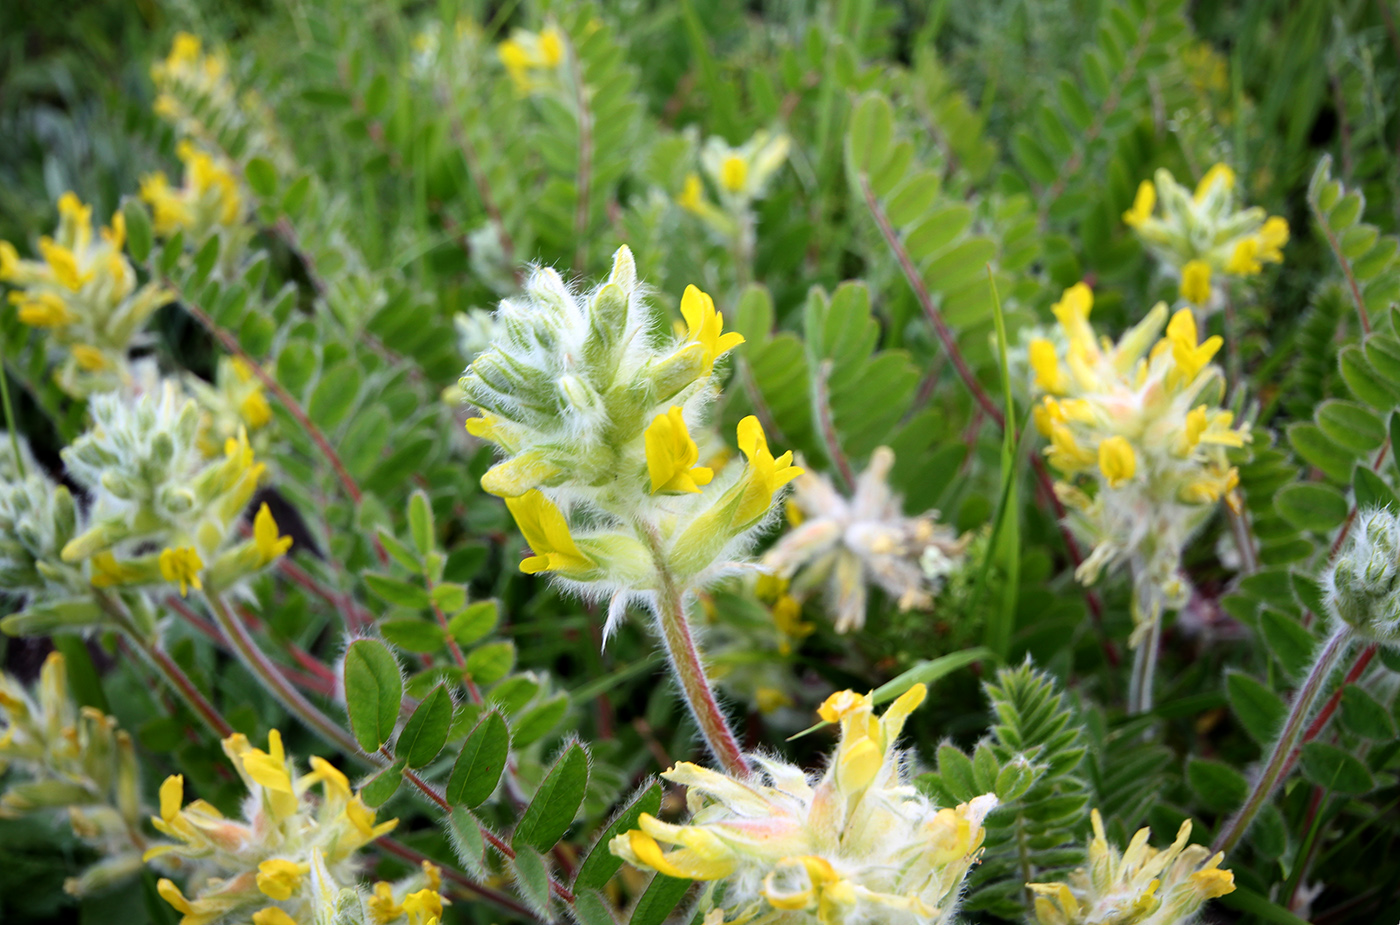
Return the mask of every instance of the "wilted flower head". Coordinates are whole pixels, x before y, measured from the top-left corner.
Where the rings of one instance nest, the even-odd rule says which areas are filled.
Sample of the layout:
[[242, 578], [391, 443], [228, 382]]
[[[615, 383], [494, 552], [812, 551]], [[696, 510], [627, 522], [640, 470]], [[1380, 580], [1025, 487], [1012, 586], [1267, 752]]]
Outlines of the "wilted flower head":
[[46, 331], [52, 343], [65, 352], [55, 377], [61, 388], [75, 397], [134, 385], [127, 352], [138, 340], [150, 315], [169, 299], [169, 293], [153, 283], [137, 288], [135, 271], [123, 253], [126, 231], [123, 214], [115, 213], [111, 225], [94, 234], [90, 209], [69, 191], [59, 199], [60, 222], [53, 236], [40, 237], [38, 248], [41, 260], [24, 260], [9, 242], [0, 241], [0, 280], [18, 288], [7, 297], [23, 323]]
[[266, 467], [255, 460], [244, 431], [225, 441], [223, 458], [207, 461], [198, 446], [200, 419], [199, 407], [167, 380], [159, 393], [131, 399], [112, 394], [96, 397], [91, 404], [93, 427], [62, 452], [70, 475], [93, 495], [89, 528], [68, 542], [61, 553], [65, 562], [91, 561], [93, 585], [99, 588], [169, 582], [187, 593], [189, 587], [201, 588], [206, 577], [221, 588], [271, 563], [285, 548], [265, 504], [259, 512], [252, 539], [242, 540], [236, 527]]
[[1323, 579], [1328, 609], [1335, 621], [1349, 626], [1363, 638], [1388, 645], [1400, 644], [1400, 521], [1390, 508], [1371, 508], [1357, 513], [1346, 545]]
[[[537, 270], [526, 285], [526, 300], [504, 300], [496, 317], [497, 341], [475, 359], [460, 381], [461, 391], [484, 413], [467, 421], [468, 432], [498, 445], [504, 457], [481, 478], [485, 490], [504, 497], [533, 552], [520, 566], [527, 572], [551, 572], [584, 593], [635, 595], [647, 599], [660, 588], [659, 561], [675, 578], [688, 582], [716, 567], [743, 547], [767, 516], [777, 495], [798, 473], [790, 452], [774, 456], [755, 417], [741, 420], [736, 434], [747, 465], [730, 465], [717, 473], [702, 464], [692, 432], [719, 387], [712, 374], [717, 360], [744, 341], [740, 335], [723, 331], [723, 317], [709, 296], [690, 286], [680, 302], [687, 329], [679, 340], [658, 338], [641, 295], [630, 250], [618, 250], [608, 281], [584, 297], [572, 293], [553, 270]], [[615, 607], [611, 627], [622, 611]]]
[[50, 654], [43, 665], [36, 695], [31, 695], [12, 677], [0, 671], [0, 774], [8, 767], [15, 772], [0, 796], [0, 818], [15, 818], [26, 814], [65, 811], [76, 836], [100, 854], [100, 860], [64, 885], [69, 893], [80, 895], [109, 886], [140, 873], [145, 837], [141, 830], [140, 776], [130, 735], [117, 728], [115, 719], [89, 707], [78, 707], [69, 690], [65, 658], [56, 652]]
[[1250, 440], [1248, 425], [1235, 426], [1233, 414], [1219, 407], [1224, 374], [1209, 362], [1222, 343], [1218, 336], [1199, 343], [1195, 320], [1189, 308], [1180, 310], [1167, 321], [1168, 308], [1161, 303], [1115, 344], [1100, 343], [1088, 321], [1093, 293], [1082, 282], [1068, 289], [1054, 309], [1068, 346], [1062, 350], [1047, 340], [1031, 341], [1029, 358], [1034, 375], [1033, 390], [1043, 395], [1033, 417], [1038, 430], [1051, 441], [1044, 454], [1064, 478], [1055, 489], [1070, 510], [1069, 526], [1094, 548], [1075, 573], [1084, 584], [1092, 584], [1104, 568], [1127, 560], [1135, 582], [1136, 643], [1164, 608], [1181, 606], [1188, 589], [1179, 569], [1181, 549], [1222, 500], [1237, 505], [1238, 472], [1227, 459], [1227, 450]]
[[[379, 821], [357, 792], [353, 793], [345, 775], [325, 760], [312, 756], [308, 773], [300, 775], [285, 751], [278, 730], [270, 731], [266, 751], [255, 747], [240, 733], [223, 740], [223, 749], [248, 790], [241, 819], [228, 818], [202, 799], [185, 804], [183, 776], [170, 775], [160, 787], [160, 810], [150, 823], [171, 840], [149, 847], [144, 856], [169, 870], [189, 873], [183, 890], [169, 878], [159, 881], [159, 894], [185, 916], [184, 922], [212, 922], [224, 916], [250, 916], [257, 925], [330, 921], [335, 914], [356, 913], [349, 921], [368, 921], [372, 910], [383, 924], [405, 920], [416, 925], [425, 919], [410, 912], [429, 905], [441, 913], [440, 876], [431, 865], [402, 885], [376, 885], [374, 898], [365, 898], [357, 887], [358, 851], [371, 841], [393, 830], [398, 820]], [[426, 887], [436, 901], [409, 900], [412, 887]]]
[[895, 458], [889, 447], [876, 448], [865, 471], [858, 478], [851, 498], [842, 497], [825, 475], [805, 474], [797, 479], [790, 506], [795, 526], [764, 556], [764, 565], [783, 578], [792, 578], [794, 593], [801, 598], [824, 586], [836, 618], [836, 630], [844, 633], [865, 626], [867, 585], [878, 585], [904, 610], [929, 608], [939, 584], [923, 566], [931, 551], [951, 565], [961, 558], [966, 543], [954, 530], [938, 523], [936, 511], [909, 518], [902, 511], [902, 499], [891, 490], [887, 480]]
[[[1261, 273], [1264, 264], [1282, 262], [1282, 248], [1290, 238], [1287, 220], [1268, 214], [1260, 207], [1238, 208], [1235, 202], [1235, 174], [1226, 164], [1216, 164], [1208, 171], [1192, 193], [1180, 186], [1166, 169], [1157, 170], [1154, 181], [1141, 181], [1132, 208], [1123, 215], [1125, 221], [1172, 275], [1179, 280], [1182, 298], [1204, 309], [1213, 310], [1223, 303], [1221, 287], [1216, 284], [1220, 276], [1245, 277]], [[1155, 213], [1160, 200], [1161, 216]]]
[[551, 25], [537, 33], [519, 29], [514, 30], [510, 38], [500, 43], [498, 53], [500, 59], [517, 90], [523, 94], [553, 87], [562, 80], [561, 71], [567, 60], [566, 36], [555, 26]]
[[1193, 824], [1183, 821], [1173, 845], [1160, 851], [1149, 846], [1150, 828], [1140, 828], [1124, 853], [1108, 842], [1098, 810], [1092, 812], [1094, 836], [1087, 850], [1087, 866], [1074, 872], [1067, 883], [1028, 884], [1036, 895], [1034, 907], [1037, 925], [1183, 925], [1192, 920], [1207, 901], [1235, 890], [1232, 872], [1218, 868], [1224, 854], [1213, 854], [1203, 846], [1187, 844]]
[[633, 865], [679, 878], [723, 882], [706, 893], [704, 902], [716, 908], [714, 922], [839, 925], [870, 922], [904, 925], [951, 922], [967, 871], [978, 860], [984, 835], [982, 820], [998, 801], [990, 793], [952, 809], [937, 809], [911, 783], [905, 757], [896, 745], [907, 717], [927, 695], [923, 685], [915, 685], [876, 720], [871, 696], [845, 691], [831, 696], [819, 711], [824, 720], [841, 723], [841, 737], [826, 773], [814, 784], [800, 768], [758, 755], [754, 759], [761, 771], [743, 781], [687, 763], [678, 764], [662, 776], [688, 788], [689, 821], [683, 825], [670, 824], [643, 813], [639, 828], [612, 839], [610, 850]]

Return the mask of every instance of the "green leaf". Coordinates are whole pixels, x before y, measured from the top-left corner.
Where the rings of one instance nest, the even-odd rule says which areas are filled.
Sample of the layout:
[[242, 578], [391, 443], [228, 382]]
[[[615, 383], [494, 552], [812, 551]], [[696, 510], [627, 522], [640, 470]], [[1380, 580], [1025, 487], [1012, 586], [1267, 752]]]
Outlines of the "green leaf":
[[849, 164], [858, 173], [870, 173], [882, 166], [888, 156], [893, 137], [893, 110], [889, 101], [877, 93], [871, 93], [862, 98], [853, 111], [847, 136]]
[[1385, 440], [1386, 430], [1380, 419], [1370, 411], [1358, 403], [1329, 398], [1319, 406], [1315, 415], [1317, 423], [1322, 432], [1339, 444], [1358, 453], [1366, 453], [1378, 449]]
[[1350, 390], [1355, 396], [1372, 407], [1384, 409], [1400, 404], [1400, 391], [1378, 376], [1367, 360], [1360, 346], [1350, 343], [1338, 353], [1339, 368], [1343, 379]]
[[161, 275], [170, 276], [174, 271], [184, 253], [184, 236], [182, 228], [169, 237], [162, 248], [159, 260], [159, 268]]
[[142, 201], [128, 196], [122, 204], [122, 211], [127, 231], [127, 247], [134, 261], [138, 264], [144, 264], [150, 255], [153, 245], [152, 227], [149, 213]]
[[1338, 489], [1331, 485], [1315, 482], [1305, 482], [1288, 485], [1278, 491], [1274, 500], [1275, 510], [1297, 528], [1322, 533], [1328, 532], [1338, 526], [1346, 519], [1349, 509], [1345, 495]]
[[420, 554], [425, 555], [433, 551], [435, 534], [433, 512], [426, 492], [417, 488], [410, 497], [408, 511], [408, 520], [412, 539]]
[[1232, 671], [1227, 674], [1227, 694], [1232, 708], [1248, 734], [1261, 745], [1269, 743], [1281, 725], [1287, 709], [1282, 699], [1267, 686], [1243, 672]]
[[406, 581], [377, 573], [367, 572], [363, 576], [366, 585], [370, 591], [391, 605], [420, 609], [430, 608], [431, 602], [425, 589]]
[[1269, 647], [1287, 674], [1292, 678], [1297, 678], [1310, 662], [1316, 645], [1313, 635], [1295, 619], [1271, 608], [1266, 608], [1259, 614], [1259, 628]]
[[978, 789], [972, 762], [961, 750], [949, 744], [944, 744], [937, 749], [937, 761], [938, 773], [946, 790], [961, 802], [969, 800], [974, 796], [982, 792]]
[[523, 748], [537, 741], [554, 729], [567, 713], [569, 702], [568, 695], [559, 693], [531, 709], [518, 719], [514, 727], [514, 737], [517, 747]]
[[1238, 887], [1218, 900], [1224, 906], [1251, 914], [1263, 921], [1275, 925], [1310, 925], [1309, 921], [1300, 917], [1271, 901], [1262, 895], [1246, 888]]
[[456, 761], [446, 789], [446, 797], [449, 803], [474, 808], [487, 800], [495, 790], [508, 758], [510, 743], [510, 735], [504, 719], [498, 712], [492, 711], [483, 716], [468, 736]]
[[1379, 741], [1390, 741], [1396, 737], [1396, 726], [1389, 710], [1364, 689], [1352, 683], [1343, 688], [1341, 697], [1340, 720], [1343, 727], [1356, 735]]
[[1302, 459], [1319, 469], [1334, 481], [1343, 484], [1350, 484], [1352, 470], [1356, 461], [1355, 455], [1335, 445], [1315, 424], [1308, 422], [1296, 422], [1288, 426], [1288, 438], [1294, 449]]
[[397, 791], [402, 781], [402, 776], [405, 765], [404, 760], [399, 760], [389, 767], [384, 769], [364, 784], [360, 790], [360, 795], [368, 807], [375, 808], [381, 806], [389, 800]]
[[496, 626], [499, 620], [497, 603], [493, 600], [475, 602], [450, 619], [448, 626], [450, 632], [460, 645], [469, 646], [488, 635]]
[[276, 194], [278, 183], [276, 168], [265, 158], [258, 156], [250, 159], [244, 167], [245, 178], [256, 195], [263, 199], [270, 199]]
[[1400, 510], [1400, 499], [1387, 483], [1372, 470], [1363, 466], [1357, 466], [1353, 478], [1353, 489], [1357, 508], [1378, 507], [1389, 506], [1396, 510]]
[[512, 845], [528, 845], [540, 851], [548, 851], [561, 839], [572, 823], [585, 795], [588, 779], [588, 756], [582, 745], [576, 742], [567, 748], [545, 777], [523, 814], [512, 837]]
[[216, 233], [210, 235], [200, 248], [194, 258], [192, 275], [187, 282], [187, 288], [192, 288], [201, 284], [207, 279], [217, 261], [220, 249], [220, 236]]
[[654, 875], [637, 904], [629, 921], [629, 925], [662, 925], [682, 901], [694, 881], [674, 878], [659, 873]]
[[459, 584], [449, 582], [434, 586], [431, 596], [432, 601], [440, 610], [449, 613], [461, 610], [466, 607], [467, 599], [466, 588]]
[[339, 424], [350, 411], [358, 395], [360, 384], [360, 373], [351, 363], [343, 363], [323, 372], [312, 393], [306, 409], [309, 417], [324, 430], [331, 430]]
[[513, 642], [502, 641], [481, 646], [471, 652], [466, 659], [466, 670], [478, 684], [487, 685], [499, 680], [512, 670], [515, 660], [515, 647]]
[[606, 901], [597, 890], [574, 890], [575, 896], [575, 901], [571, 910], [577, 919], [580, 925], [617, 925], [614, 915], [610, 910], [612, 905]]
[[479, 878], [484, 878], [489, 872], [485, 864], [484, 857], [486, 843], [481, 831], [481, 825], [479, 821], [469, 809], [459, 806], [453, 808], [448, 815], [448, 835], [455, 855], [467, 870]]
[[646, 813], [653, 816], [659, 814], [662, 797], [661, 783], [653, 781], [650, 785], [641, 790], [613, 819], [594, 841], [593, 846], [578, 869], [572, 887], [575, 892], [584, 889], [602, 889], [620, 868], [623, 862], [609, 851], [608, 844], [616, 836], [636, 828], [641, 814]]
[[347, 710], [355, 738], [366, 752], [375, 752], [392, 736], [399, 712], [403, 685], [397, 661], [385, 645], [375, 640], [362, 639], [351, 643], [347, 650], [343, 673]]
[[420, 619], [409, 617], [387, 620], [380, 624], [380, 631], [384, 639], [401, 649], [417, 654], [431, 654], [437, 652], [445, 647], [445, 635], [440, 627], [435, 623]]
[[543, 919], [549, 919], [548, 908], [550, 896], [550, 877], [544, 858], [539, 852], [527, 846], [516, 846], [513, 863], [516, 874], [515, 880], [521, 896]]
[[1313, 741], [1303, 746], [1300, 762], [1302, 774], [1309, 781], [1327, 790], [1346, 795], [1362, 795], [1374, 789], [1375, 783], [1370, 772], [1362, 762], [1343, 749], [1325, 743]]
[[1227, 811], [1243, 803], [1248, 793], [1248, 783], [1242, 774], [1223, 762], [1192, 758], [1187, 767], [1187, 777], [1189, 784], [1203, 806], [1216, 811]]
[[410, 768], [420, 768], [430, 763], [445, 745], [453, 718], [453, 702], [446, 685], [438, 685], [420, 703], [406, 722], [397, 741], [395, 750], [398, 757], [407, 761]]

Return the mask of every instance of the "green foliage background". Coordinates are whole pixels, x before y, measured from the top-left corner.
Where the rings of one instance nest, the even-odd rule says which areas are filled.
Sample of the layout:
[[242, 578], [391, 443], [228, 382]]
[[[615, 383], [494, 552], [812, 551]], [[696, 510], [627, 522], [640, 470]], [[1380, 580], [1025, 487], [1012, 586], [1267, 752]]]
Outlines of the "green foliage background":
[[[566, 849], [579, 855], [658, 758], [692, 756], [694, 732], [644, 628], [632, 624], [600, 652], [601, 614], [515, 571], [522, 544], [502, 506], [477, 486], [491, 452], [459, 440], [460, 424], [438, 395], [462, 371], [451, 316], [498, 300], [515, 267], [535, 260], [582, 279], [598, 278], [618, 244], [629, 243], [664, 315], [688, 282], [708, 290], [746, 341], [720, 413], [726, 429], [756, 410], [778, 422], [770, 438], [828, 473], [891, 445], [907, 513], [937, 507], [959, 529], [983, 528], [1000, 498], [1002, 438], [957, 379], [898, 258], [903, 249], [984, 387], [999, 396], [989, 264], [1012, 332], [1045, 320], [1064, 286], [1093, 280], [1097, 328], [1118, 333], [1172, 290], [1119, 218], [1157, 166], [1194, 180], [1218, 160], [1236, 168], [1245, 201], [1286, 217], [1294, 230], [1282, 267], [1256, 279], [1231, 346], [1232, 401], [1257, 421], [1255, 445], [1237, 458], [1259, 566], [1243, 576], [1215, 555], [1226, 522], [1217, 518], [1187, 552], [1198, 597], [1166, 634], [1157, 707], [1148, 719], [1124, 719], [1124, 644], [1131, 627], [1125, 583], [1102, 583], [1102, 618], [1090, 614], [1050, 511], [1024, 476], [1015, 497], [1013, 560], [994, 549], [984, 587], [950, 587], [933, 618], [878, 600], [854, 646], [823, 618], [786, 665], [811, 690], [875, 688], [915, 663], [985, 643], [996, 655], [941, 678], [908, 727], [931, 793], [963, 800], [1020, 753], [1042, 768], [1036, 783], [995, 820], [969, 905], [974, 921], [1016, 920], [1021, 905], [1009, 845], [1030, 831], [1042, 875], [1072, 865], [1093, 805], [1121, 842], [1146, 823], [1165, 841], [1190, 816], [1204, 842], [1238, 803], [1323, 630], [1317, 576], [1356, 505], [1393, 502], [1400, 471], [1388, 451], [1400, 420], [1400, 121], [1400, 15], [1381, 0], [1288, 0], [1187, 5], [1179, 0], [760, 3], [618, 0], [595, 5], [337, 0], [321, 3], [89, 2], [61, 15], [36, 0], [0, 4], [0, 240], [28, 241], [54, 221], [56, 197], [70, 188], [107, 216], [151, 169], [174, 166], [174, 137], [152, 113], [148, 70], [181, 28], [227, 48], [237, 81], [271, 105], [297, 162], [257, 190], [263, 261], [241, 281], [211, 278], [207, 266], [170, 267], [184, 293], [275, 374], [333, 440], [365, 494], [357, 505], [340, 496], [308, 440], [279, 407], [278, 493], [302, 519], [299, 561], [372, 610], [390, 643], [419, 652], [428, 581], [462, 584], [471, 602], [498, 600], [500, 619], [463, 630], [474, 672], [509, 719], [526, 788], [544, 781], [571, 730], [590, 746], [587, 792]], [[1357, 761], [1343, 789], [1319, 760], [1305, 762], [1229, 863], [1241, 888], [1212, 914], [1230, 921], [1323, 923], [1393, 921], [1400, 916], [1398, 817], [1395, 656], [1380, 652], [1348, 689], [1324, 739]], [[777, 124], [793, 137], [792, 159], [761, 204], [751, 270], [674, 205], [701, 134], [738, 142]], [[60, 882], [86, 861], [61, 824], [0, 821], [0, 921], [64, 921], [172, 919], [152, 888], [67, 906]], [[139, 740], [150, 784], [177, 770], [228, 806], [237, 799], [216, 742], [189, 734], [193, 719], [99, 639], [77, 674]], [[592, 97], [590, 183], [580, 188], [577, 116], [518, 96], [491, 51], [512, 25], [535, 27], [553, 18], [578, 46]], [[278, 724], [300, 755], [324, 749], [209, 640], [177, 626], [170, 649], [239, 730], [258, 736]], [[0, 314], [0, 340], [21, 426], [46, 464], [80, 428], [84, 411], [47, 381], [43, 351], [8, 310]], [[293, 643], [335, 660], [340, 616], [322, 601], [267, 577], [255, 587], [271, 648]], [[161, 363], [211, 376], [219, 345], [175, 304], [157, 322]], [[485, 33], [475, 54], [415, 71], [416, 35], [431, 27], [448, 36], [464, 16]], [[453, 857], [443, 827], [402, 792], [389, 808], [409, 820], [404, 841], [437, 857]], [[512, 243], [503, 260], [472, 249], [469, 233], [496, 222]], [[409, 497], [421, 488], [431, 504], [431, 538], [414, 546]], [[32, 674], [43, 643], [6, 641], [6, 668]], [[792, 732], [753, 712], [739, 722], [754, 741], [776, 743]], [[514, 826], [520, 811], [505, 801], [475, 808], [498, 831]], [[828, 742], [812, 735], [781, 747], [811, 764]], [[400, 552], [381, 568], [366, 537], [381, 529]], [[449, 751], [457, 755], [479, 716], [456, 714]], [[491, 907], [459, 903], [456, 922], [501, 921]], [[409, 693], [423, 697], [444, 674], [430, 670], [409, 679]], [[1321, 885], [1309, 908], [1294, 900]]]

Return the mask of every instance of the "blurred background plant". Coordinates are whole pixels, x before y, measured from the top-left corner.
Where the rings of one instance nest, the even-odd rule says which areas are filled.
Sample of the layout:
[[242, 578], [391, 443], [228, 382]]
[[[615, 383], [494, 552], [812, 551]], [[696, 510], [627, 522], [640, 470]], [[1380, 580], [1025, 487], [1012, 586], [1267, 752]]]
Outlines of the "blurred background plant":
[[[816, 773], [835, 740], [828, 728], [799, 737], [834, 690], [874, 691], [879, 706], [921, 681], [930, 695], [904, 728], [923, 792], [942, 807], [998, 795], [959, 916], [969, 922], [1077, 920], [1057, 887], [1039, 907], [1025, 883], [1076, 885], [1091, 838], [1122, 851], [1139, 828], [1225, 845], [1235, 888], [1207, 908], [1208, 921], [1340, 924], [1400, 919], [1396, 784], [1399, 657], [1369, 638], [1329, 649], [1327, 567], [1348, 545], [1359, 508], [1397, 506], [1400, 416], [1400, 11], [1382, 0], [1185, 4], [1179, 0], [640, 2], [94, 0], [56, 14], [51, 3], [10, 0], [0, 12], [0, 239], [32, 261], [75, 201], [91, 209], [96, 254], [120, 219], [129, 273], [163, 299], [145, 322], [100, 345], [129, 368], [118, 387], [149, 392], [160, 377], [200, 407], [196, 450], [217, 463], [243, 432], [265, 470], [243, 520], [187, 547], [247, 556], [230, 587], [179, 587], [207, 563], [161, 571], [158, 548], [129, 547], [150, 573], [107, 583], [56, 555], [103, 489], [68, 474], [61, 456], [94, 422], [74, 350], [20, 298], [0, 306], [0, 346], [16, 444], [0, 446], [0, 564], [84, 604], [81, 632], [63, 631], [58, 609], [35, 622], [29, 584], [0, 590], [0, 613], [29, 611], [27, 635], [0, 639], [8, 693], [65, 675], [74, 736], [134, 743], [139, 786], [101, 832], [62, 811], [0, 817], [0, 921], [177, 921], [153, 870], [136, 871], [128, 852], [156, 834], [130, 818], [176, 773], [187, 795], [236, 818], [244, 789], [219, 744], [233, 732], [259, 743], [280, 727], [290, 755], [334, 758], [396, 832], [366, 848], [362, 883], [418, 883], [428, 857], [446, 870], [444, 922], [664, 920], [690, 883], [622, 868], [605, 846], [645, 814], [681, 822], [681, 800], [651, 775], [706, 754], [643, 620], [624, 621], [603, 647], [608, 611], [517, 570], [525, 545], [504, 505], [480, 488], [494, 449], [463, 429], [462, 369], [498, 339], [492, 310], [543, 263], [587, 289], [627, 244], [657, 333], [687, 335], [680, 295], [690, 283], [709, 293], [740, 343], [713, 368], [723, 396], [688, 413], [698, 467], [741, 466], [735, 428], [748, 415], [810, 475], [757, 548], [781, 575], [736, 574], [701, 592], [690, 614], [738, 738]], [[1128, 714], [1135, 590], [1127, 566], [1107, 566], [1091, 588], [1074, 582], [1085, 536], [1065, 530], [1032, 413], [1038, 338], [1076, 373], [1052, 307], [1079, 282], [1092, 289], [1092, 330], [1115, 341], [1160, 303], [1194, 311], [1201, 343], [1220, 337], [1208, 403], [1253, 437], [1220, 449], [1236, 495], [1193, 516], [1160, 618], [1146, 713]], [[1103, 441], [1085, 448], [1085, 503], [1143, 474]], [[1255, 206], [1263, 259], [1237, 264], [1231, 217]], [[1192, 202], [1212, 219], [1145, 235], [1133, 215], [1186, 216]], [[120, 868], [120, 885], [64, 893], [64, 880]], [[408, 916], [396, 886], [364, 908]], [[1176, 182], [1145, 204], [1140, 186], [1165, 170]], [[1184, 258], [1224, 248], [1207, 276]], [[1283, 785], [1256, 801], [1261, 764]]]

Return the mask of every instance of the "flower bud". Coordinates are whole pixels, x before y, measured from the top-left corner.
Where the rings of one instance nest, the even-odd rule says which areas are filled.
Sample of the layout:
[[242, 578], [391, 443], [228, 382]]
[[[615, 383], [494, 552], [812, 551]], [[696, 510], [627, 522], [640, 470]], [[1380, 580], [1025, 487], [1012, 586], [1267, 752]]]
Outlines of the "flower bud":
[[1372, 508], [1358, 513], [1348, 543], [1324, 577], [1327, 607], [1334, 621], [1350, 626], [1360, 637], [1388, 645], [1400, 644], [1400, 519], [1388, 508]]

